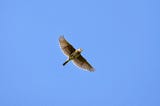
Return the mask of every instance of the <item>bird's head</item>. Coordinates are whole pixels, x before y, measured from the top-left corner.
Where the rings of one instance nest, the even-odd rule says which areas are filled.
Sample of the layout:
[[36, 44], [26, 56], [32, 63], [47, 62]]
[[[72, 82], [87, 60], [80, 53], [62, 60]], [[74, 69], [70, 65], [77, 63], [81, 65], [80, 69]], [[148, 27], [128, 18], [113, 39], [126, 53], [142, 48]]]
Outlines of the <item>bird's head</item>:
[[80, 52], [84, 51], [80, 48], [78, 49], [76, 50]]

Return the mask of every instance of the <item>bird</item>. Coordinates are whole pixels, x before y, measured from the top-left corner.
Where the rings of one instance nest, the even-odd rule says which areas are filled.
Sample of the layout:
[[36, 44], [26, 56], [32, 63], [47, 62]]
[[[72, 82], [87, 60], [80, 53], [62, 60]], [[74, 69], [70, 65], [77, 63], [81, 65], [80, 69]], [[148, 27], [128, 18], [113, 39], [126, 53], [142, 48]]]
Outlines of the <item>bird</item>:
[[90, 71], [91, 72], [95, 71], [95, 70], [89, 63], [81, 54], [81, 52], [84, 50], [81, 48], [76, 49], [63, 37], [65, 36], [60, 36], [59, 39], [59, 44], [62, 51], [68, 58], [67, 59], [63, 64], [64, 67], [68, 62], [72, 61], [75, 65], [82, 69], [86, 71]]

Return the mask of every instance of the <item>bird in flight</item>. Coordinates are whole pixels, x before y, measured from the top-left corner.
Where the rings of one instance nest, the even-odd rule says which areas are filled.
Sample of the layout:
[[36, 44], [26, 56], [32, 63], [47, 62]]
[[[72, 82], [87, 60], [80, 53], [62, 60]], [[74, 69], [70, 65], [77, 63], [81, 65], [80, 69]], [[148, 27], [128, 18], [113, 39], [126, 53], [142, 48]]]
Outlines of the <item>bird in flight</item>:
[[85, 70], [87, 70], [91, 72], [95, 71], [94, 70], [94, 69], [87, 61], [81, 54], [82, 50], [81, 48], [77, 49], [74, 48], [64, 37], [65, 36], [60, 36], [59, 39], [60, 48], [61, 48], [63, 52], [68, 58], [63, 64], [64, 67], [69, 61], [71, 61], [77, 66]]

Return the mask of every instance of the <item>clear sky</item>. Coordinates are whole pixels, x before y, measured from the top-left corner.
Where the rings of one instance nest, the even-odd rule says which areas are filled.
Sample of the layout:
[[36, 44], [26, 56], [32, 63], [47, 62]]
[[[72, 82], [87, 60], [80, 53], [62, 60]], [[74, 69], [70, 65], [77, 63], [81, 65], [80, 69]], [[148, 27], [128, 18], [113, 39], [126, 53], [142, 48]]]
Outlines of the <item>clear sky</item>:
[[[0, 3], [0, 106], [160, 106], [160, 0], [76, 0], [1, 0]], [[95, 67], [96, 71], [93, 73], [81, 70], [73, 65], [72, 61], [63, 68], [62, 64], [66, 59], [59, 47], [58, 39], [60, 35], [64, 35], [67, 40], [73, 44], [75, 48], [83, 48], [83, 52], [82, 55]]]

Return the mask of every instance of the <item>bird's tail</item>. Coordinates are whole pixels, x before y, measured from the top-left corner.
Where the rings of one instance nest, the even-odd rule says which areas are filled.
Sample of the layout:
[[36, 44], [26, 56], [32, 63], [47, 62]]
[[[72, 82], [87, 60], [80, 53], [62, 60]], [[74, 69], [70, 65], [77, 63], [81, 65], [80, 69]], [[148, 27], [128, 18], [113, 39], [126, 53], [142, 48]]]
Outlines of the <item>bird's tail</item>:
[[70, 59], [66, 60], [63, 64], [64, 67], [70, 60], [68, 60]]

